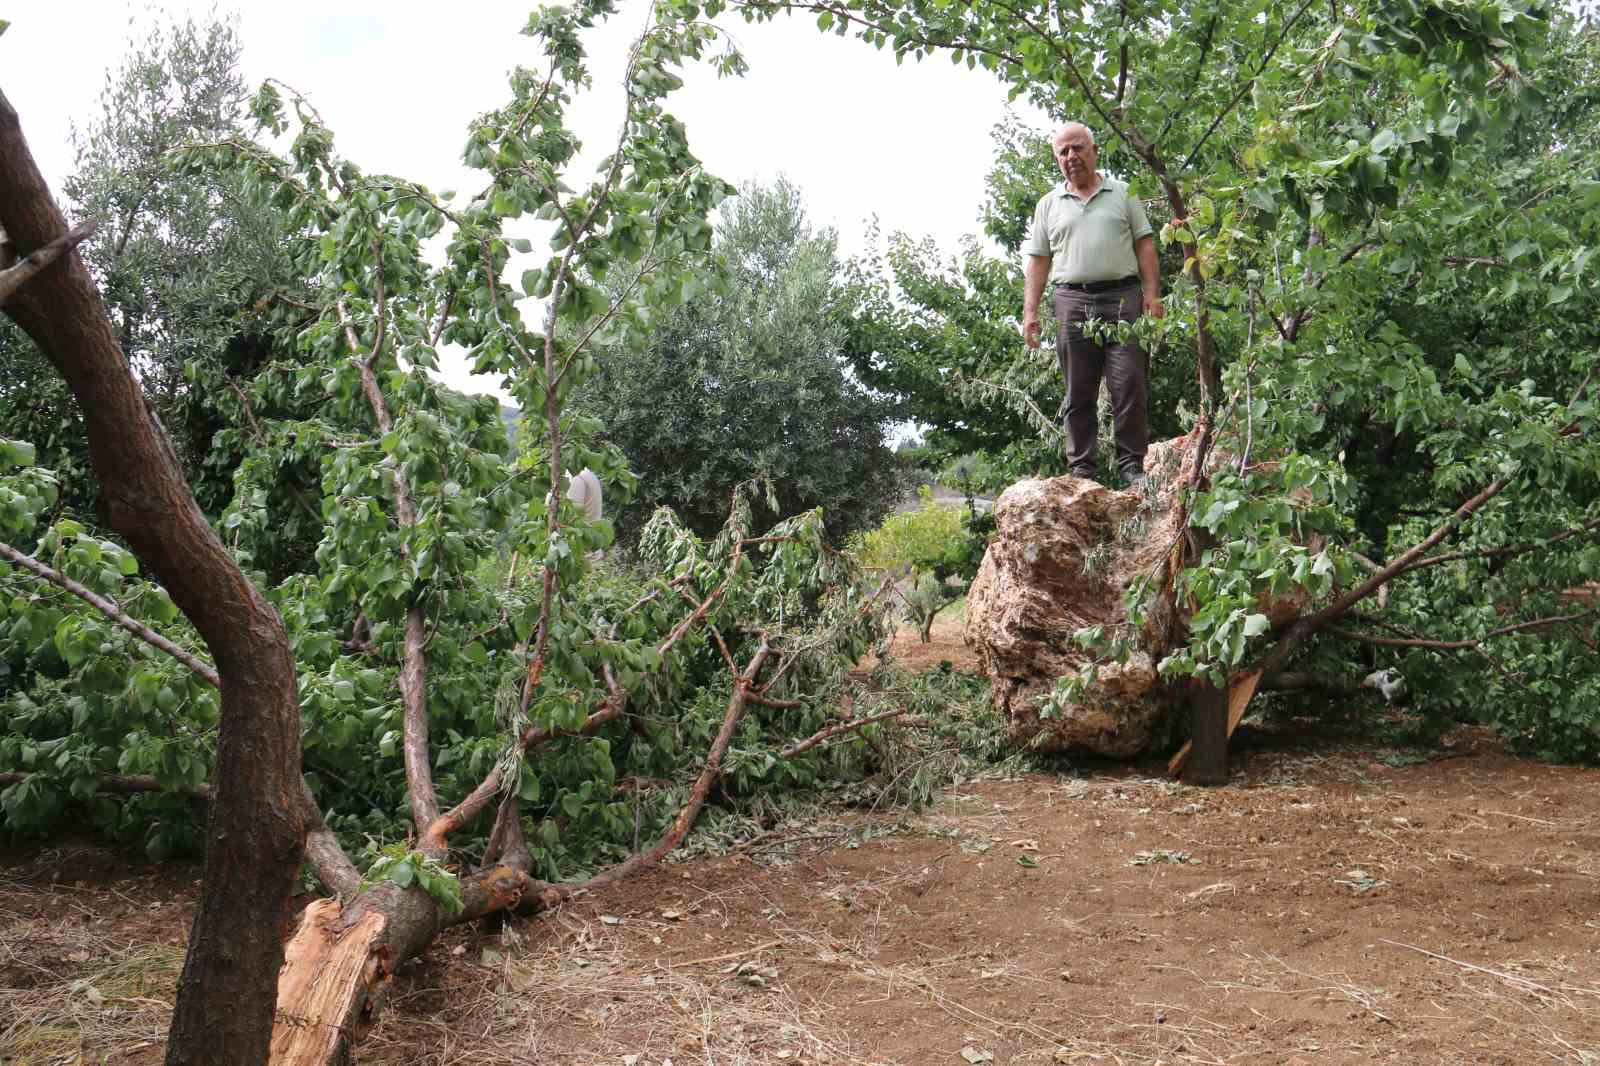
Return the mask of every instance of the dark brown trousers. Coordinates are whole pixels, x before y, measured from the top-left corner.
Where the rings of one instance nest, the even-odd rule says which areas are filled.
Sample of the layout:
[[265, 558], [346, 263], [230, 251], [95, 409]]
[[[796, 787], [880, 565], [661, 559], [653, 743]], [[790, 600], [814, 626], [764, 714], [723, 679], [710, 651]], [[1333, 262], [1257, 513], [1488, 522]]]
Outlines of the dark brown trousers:
[[1137, 284], [1094, 294], [1058, 287], [1053, 294], [1057, 329], [1057, 353], [1066, 388], [1065, 425], [1067, 440], [1066, 462], [1072, 474], [1093, 477], [1098, 426], [1097, 401], [1102, 376], [1106, 383], [1112, 404], [1116, 470], [1124, 479], [1142, 474], [1148, 439], [1147, 389], [1147, 357], [1136, 341], [1102, 343], [1085, 332], [1084, 323], [1095, 318], [1107, 324], [1136, 321], [1142, 313], [1142, 288]]

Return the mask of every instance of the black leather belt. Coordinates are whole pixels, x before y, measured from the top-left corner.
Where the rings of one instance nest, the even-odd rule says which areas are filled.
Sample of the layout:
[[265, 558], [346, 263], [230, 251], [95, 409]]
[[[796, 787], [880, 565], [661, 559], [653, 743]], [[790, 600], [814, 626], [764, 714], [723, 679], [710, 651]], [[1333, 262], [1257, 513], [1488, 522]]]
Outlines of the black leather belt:
[[1066, 282], [1058, 283], [1057, 288], [1088, 293], [1100, 293], [1133, 286], [1139, 284], [1139, 278], [1135, 276], [1129, 276], [1124, 278], [1092, 282]]

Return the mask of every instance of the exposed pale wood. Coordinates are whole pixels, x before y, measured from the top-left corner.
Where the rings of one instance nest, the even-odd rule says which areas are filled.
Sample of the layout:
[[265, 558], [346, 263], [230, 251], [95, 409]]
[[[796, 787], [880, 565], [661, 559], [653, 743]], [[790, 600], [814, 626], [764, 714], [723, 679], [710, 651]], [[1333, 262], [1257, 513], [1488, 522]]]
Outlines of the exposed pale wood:
[[382, 949], [377, 946], [388, 922], [378, 910], [367, 910], [346, 928], [339, 921], [343, 909], [337, 900], [325, 899], [313, 902], [304, 912], [298, 929], [285, 950], [285, 961], [278, 981], [278, 1003], [271, 1043], [270, 1066], [318, 1066], [339, 1061], [355, 1034], [347, 1032], [348, 1020], [359, 1016], [357, 997], [366, 997], [384, 964]]
[[1257, 668], [1235, 679], [1229, 690], [1227, 736], [1231, 737], [1242, 719], [1244, 713], [1258, 686], [1263, 672]]
[[[1256, 669], [1236, 677], [1229, 687], [1227, 710], [1226, 736], [1230, 738], [1241, 720], [1261, 680], [1262, 670]], [[1168, 773], [1175, 776], [1182, 772], [1192, 752], [1192, 742], [1187, 741], [1169, 761]]]

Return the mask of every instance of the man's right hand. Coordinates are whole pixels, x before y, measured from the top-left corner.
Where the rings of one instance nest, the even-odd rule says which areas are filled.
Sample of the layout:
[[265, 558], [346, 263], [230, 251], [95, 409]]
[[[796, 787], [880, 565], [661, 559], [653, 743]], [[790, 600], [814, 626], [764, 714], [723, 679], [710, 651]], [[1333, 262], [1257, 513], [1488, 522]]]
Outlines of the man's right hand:
[[1028, 348], [1039, 348], [1041, 338], [1041, 323], [1035, 315], [1034, 317], [1025, 317], [1023, 325], [1023, 337]]

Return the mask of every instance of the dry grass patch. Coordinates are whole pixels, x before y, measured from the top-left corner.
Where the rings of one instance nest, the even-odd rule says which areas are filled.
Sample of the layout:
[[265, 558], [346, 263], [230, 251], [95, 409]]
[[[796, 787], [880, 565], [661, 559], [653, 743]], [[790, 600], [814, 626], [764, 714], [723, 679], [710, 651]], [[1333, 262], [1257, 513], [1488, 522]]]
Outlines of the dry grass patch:
[[70, 921], [20, 921], [6, 914], [0, 942], [0, 1062], [25, 1066], [114, 1061], [140, 1061], [142, 1052], [155, 1058], [164, 1044], [172, 1008], [172, 997], [184, 955], [180, 945], [116, 942], [96, 935], [94, 926]]
[[[496, 938], [469, 938], [450, 949], [449, 962], [406, 980], [362, 1049], [362, 1060], [427, 1064], [472, 1061], [478, 1066], [624, 1064], [628, 1066], [714, 1062], [722, 1066], [788, 1063], [797, 1066], [874, 1066], [858, 1055], [848, 1034], [828, 1020], [826, 1005], [796, 996], [785, 983], [779, 942], [680, 962], [653, 958], [650, 923], [604, 925], [559, 914], [531, 926], [505, 926]], [[426, 1044], [426, 1055], [418, 1056], [419, 1041]]]

